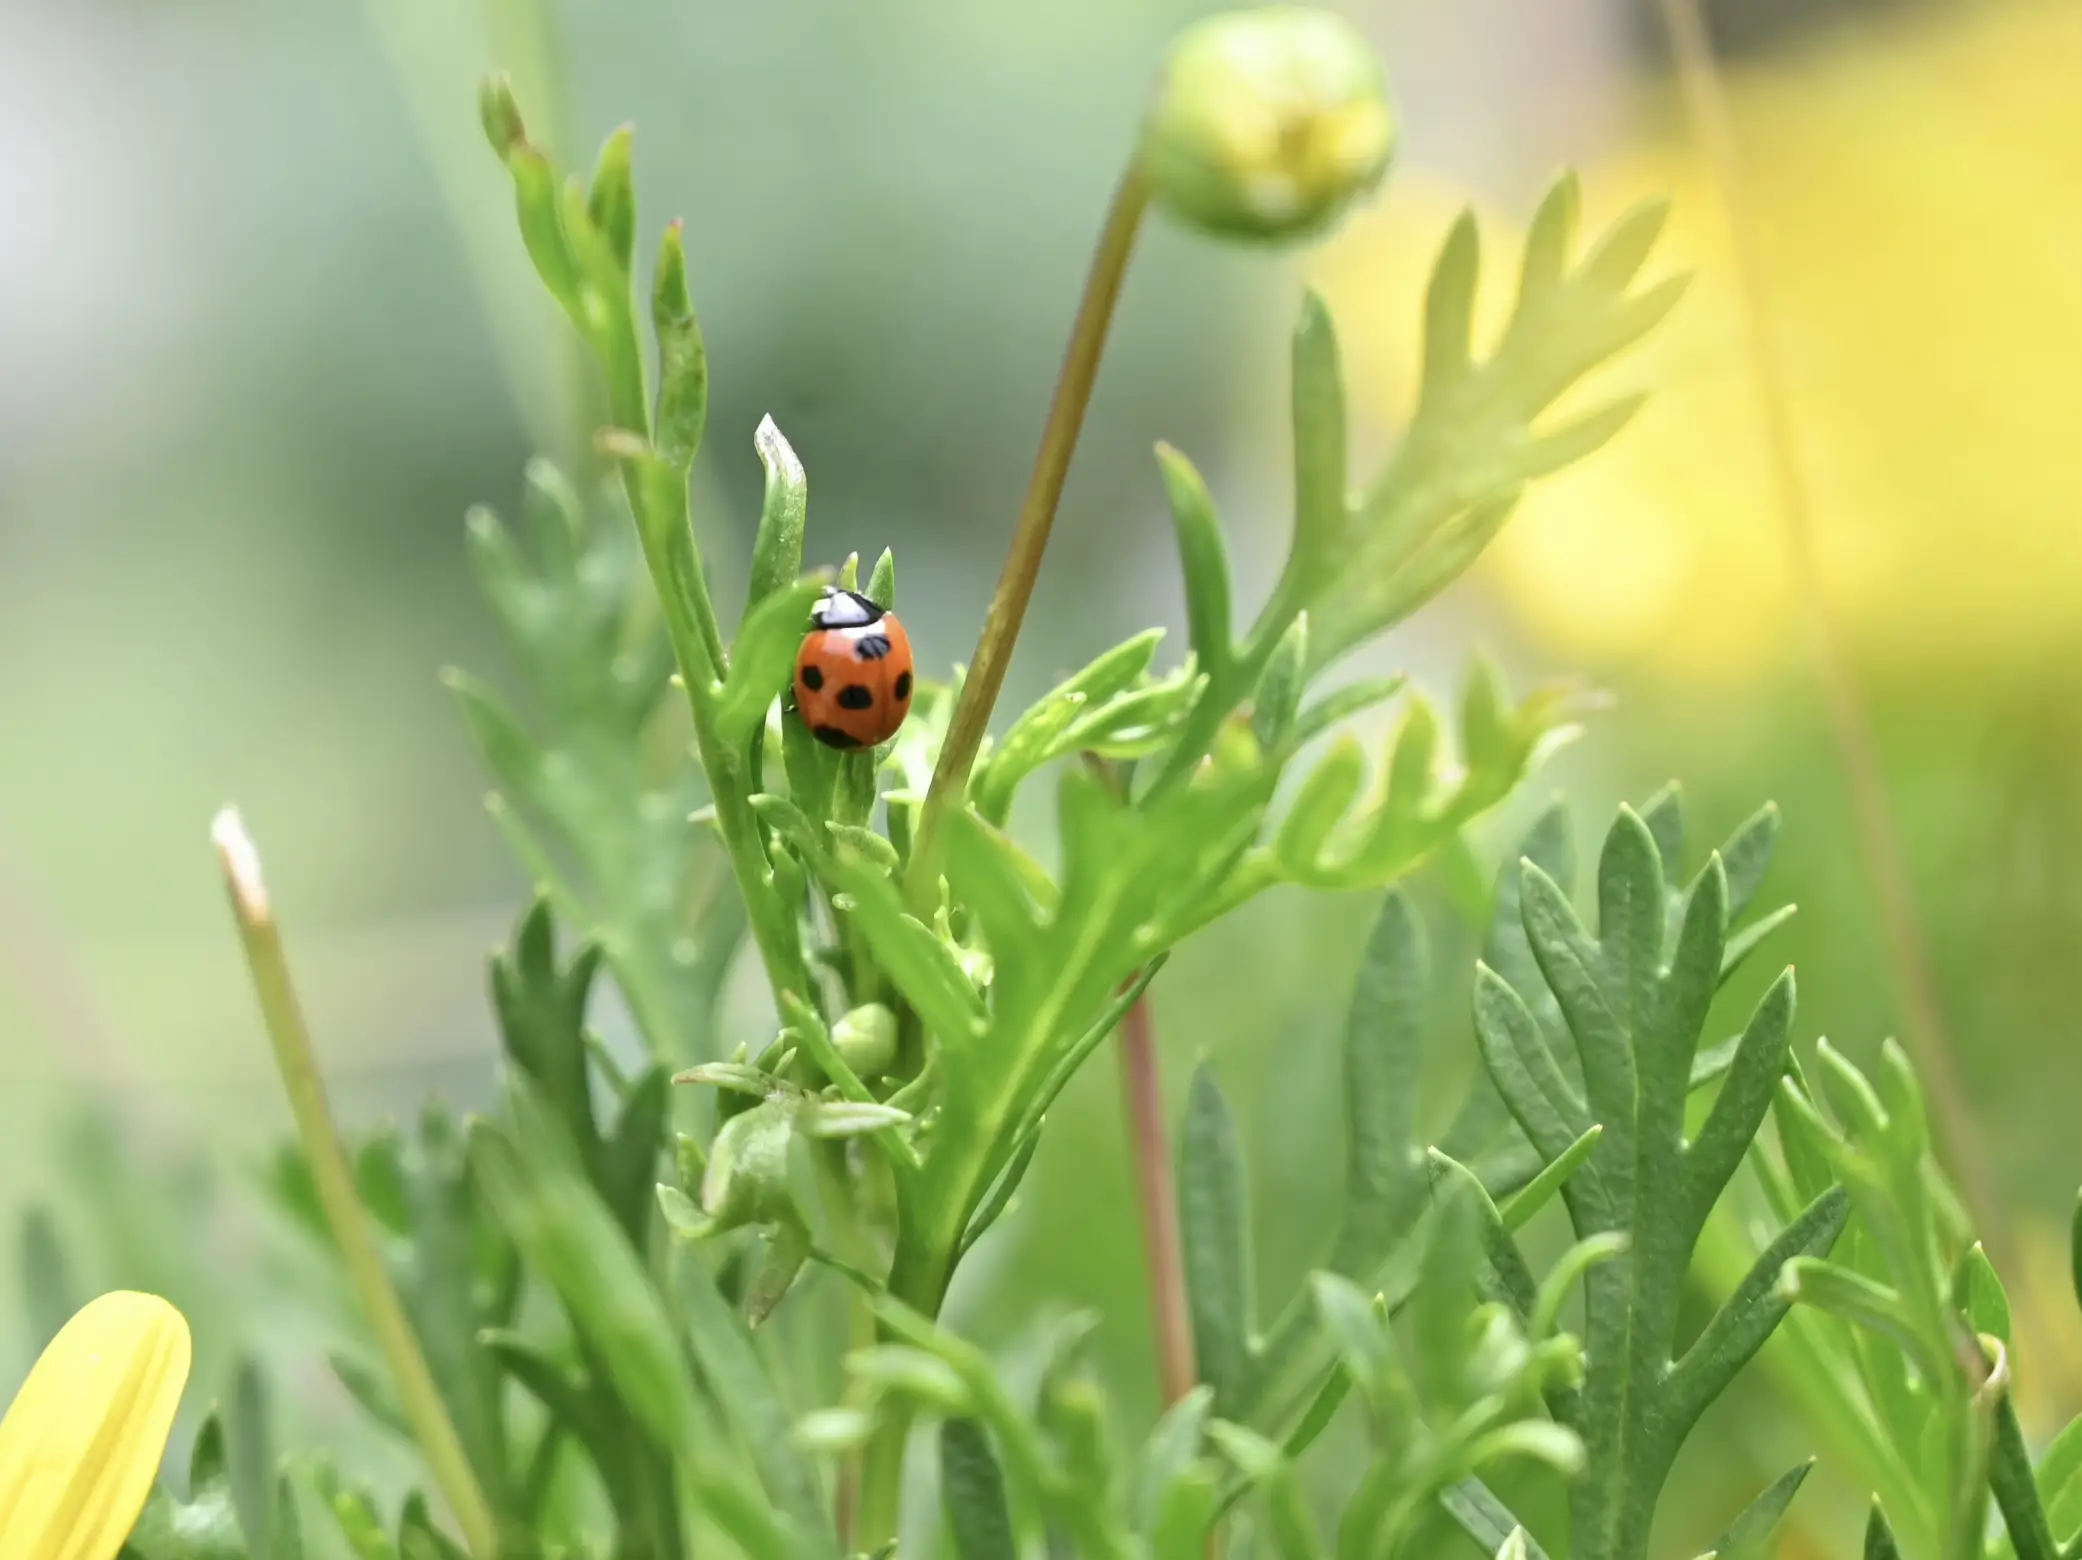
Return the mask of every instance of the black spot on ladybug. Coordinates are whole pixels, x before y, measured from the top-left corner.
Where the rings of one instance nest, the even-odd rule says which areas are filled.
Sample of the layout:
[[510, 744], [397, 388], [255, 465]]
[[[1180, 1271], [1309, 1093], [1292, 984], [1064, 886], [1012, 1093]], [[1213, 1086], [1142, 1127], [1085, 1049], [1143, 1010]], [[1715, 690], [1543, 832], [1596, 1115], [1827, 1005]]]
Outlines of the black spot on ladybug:
[[884, 635], [870, 635], [855, 640], [853, 647], [856, 655], [859, 659], [867, 661], [877, 661], [884, 658], [891, 652], [891, 641]]
[[822, 671], [813, 663], [802, 667], [800, 675], [803, 685], [812, 692], [820, 691], [823, 686], [824, 678]]
[[837, 702], [840, 707], [850, 710], [866, 710], [873, 707], [874, 697], [872, 690], [861, 684], [850, 684], [841, 689], [837, 695]]
[[851, 734], [839, 728], [828, 725], [819, 725], [812, 728], [812, 735], [822, 743], [835, 749], [846, 750], [856, 749], [862, 745], [859, 740]]
[[906, 671], [897, 676], [893, 689], [893, 695], [896, 701], [903, 702], [909, 698], [912, 690], [913, 682], [912, 672]]

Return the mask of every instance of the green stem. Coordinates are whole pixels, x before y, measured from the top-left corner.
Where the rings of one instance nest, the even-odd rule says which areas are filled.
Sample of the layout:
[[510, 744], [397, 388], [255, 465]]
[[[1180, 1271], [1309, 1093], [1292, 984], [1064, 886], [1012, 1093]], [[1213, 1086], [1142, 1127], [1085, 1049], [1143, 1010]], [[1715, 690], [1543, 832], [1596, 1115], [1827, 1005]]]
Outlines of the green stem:
[[260, 870], [259, 856], [236, 811], [228, 808], [214, 821], [212, 833], [274, 1056], [322, 1205], [362, 1310], [388, 1366], [402, 1413], [463, 1533], [469, 1552], [480, 1560], [496, 1560], [499, 1550], [497, 1525], [375, 1243], [335, 1123]]
[[1010, 550], [938, 758], [918, 824], [907, 877], [907, 896], [915, 912], [928, 912], [937, 893], [939, 835], [946, 809], [961, 802], [1027, 609], [1083, 422], [1125, 274], [1148, 202], [1148, 190], [1139, 165], [1131, 162], [1116, 190], [1092, 260]]

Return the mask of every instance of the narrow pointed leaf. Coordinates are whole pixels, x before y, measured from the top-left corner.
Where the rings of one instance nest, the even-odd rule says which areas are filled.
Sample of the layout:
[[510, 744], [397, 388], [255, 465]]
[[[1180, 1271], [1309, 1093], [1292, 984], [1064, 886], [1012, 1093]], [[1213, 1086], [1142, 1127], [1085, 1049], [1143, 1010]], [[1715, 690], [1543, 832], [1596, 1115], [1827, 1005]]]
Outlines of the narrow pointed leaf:
[[771, 417], [763, 417], [754, 435], [754, 447], [766, 475], [761, 516], [753, 547], [747, 603], [748, 611], [801, 575], [807, 502], [807, 478], [800, 459]]
[[959, 1560], [1017, 1560], [1018, 1548], [1007, 1503], [1004, 1478], [986, 1431], [973, 1419], [951, 1417], [942, 1424], [939, 1441], [943, 1503]]
[[1168, 444], [1157, 445], [1157, 457], [1172, 512], [1184, 572], [1190, 644], [1202, 667], [1215, 674], [1228, 665], [1232, 655], [1230, 581], [1227, 552], [1210, 496], [1201, 477], [1187, 458]]
[[1251, 1241], [1244, 1198], [1245, 1176], [1233, 1121], [1226, 1101], [1210, 1068], [1203, 1062], [1193, 1077], [1181, 1142], [1179, 1200], [1185, 1273], [1200, 1380], [1215, 1389], [1218, 1401], [1228, 1401], [1240, 1390], [1250, 1363], [1254, 1318], [1251, 1291]]

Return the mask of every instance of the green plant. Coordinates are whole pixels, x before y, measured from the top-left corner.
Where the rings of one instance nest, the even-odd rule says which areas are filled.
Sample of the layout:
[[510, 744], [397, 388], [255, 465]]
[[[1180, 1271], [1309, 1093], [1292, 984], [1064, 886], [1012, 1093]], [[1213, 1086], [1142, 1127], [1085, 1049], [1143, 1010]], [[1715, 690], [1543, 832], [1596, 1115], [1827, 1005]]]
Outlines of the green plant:
[[[1513, 700], [1488, 662], [1471, 663], [1453, 729], [1399, 677], [1326, 688], [1324, 673], [1416, 612], [1479, 556], [1530, 484], [1612, 438], [1638, 400], [1557, 415], [1563, 395], [1657, 324], [1683, 282], [1637, 283], [1664, 219], [1652, 203], [1581, 245], [1574, 180], [1557, 180], [1531, 221], [1509, 322], [1480, 350], [1471, 323], [1481, 255], [1472, 216], [1452, 227], [1427, 288], [1418, 409], [1392, 456], [1354, 486], [1333, 322], [1311, 297], [1292, 338], [1293, 525], [1286, 559], [1244, 628], [1211, 493], [1183, 454], [1158, 449], [1188, 597], [1188, 651], [1161, 669], [1155, 632], [1114, 647], [986, 738], [1139, 226], [1151, 204], [1212, 228], [1277, 239], [1312, 230], [1380, 177], [1394, 135], [1378, 72], [1335, 23], [1278, 10], [1203, 24], [1170, 75], [1110, 211], [1007, 565], [966, 677], [920, 681], [910, 722], [882, 749], [839, 755], [813, 741], [784, 698], [796, 650], [828, 571], [804, 575], [807, 475], [770, 419], [753, 436], [767, 481], [741, 612], [732, 631], [689, 523], [688, 477], [706, 434], [707, 368], [677, 223], [660, 240], [647, 322], [637, 309], [631, 134], [611, 136], [589, 181], [561, 178], [497, 79], [481, 102], [530, 260], [599, 368], [608, 420], [595, 442], [620, 498], [532, 465], [522, 527], [472, 515], [471, 557], [519, 668], [525, 714], [467, 675], [449, 679], [500, 788], [493, 811], [542, 892], [490, 975], [504, 1053], [499, 1106], [464, 1124], [439, 1109], [346, 1155], [328, 1115], [256, 856], [231, 818], [219, 847], [302, 1139], [277, 1187], [355, 1283], [382, 1368], [349, 1349], [335, 1367], [367, 1412], [414, 1442], [470, 1554], [795, 1557], [890, 1552], [913, 1421], [936, 1416], [947, 1525], [964, 1560], [1058, 1548], [1100, 1557], [1188, 1557], [1248, 1531], [1285, 1560], [1330, 1554], [1296, 1466], [1349, 1403], [1364, 1419], [1368, 1450], [1334, 1529], [1338, 1560], [1412, 1555], [1467, 1535], [1486, 1553], [1639, 1560], [1679, 1445], [1800, 1296], [1881, 1327], [1898, 1355], [1793, 1327], [1889, 1415], [1882, 1443], [1913, 1482], [1937, 1469], [1939, 1506], [1902, 1524], [1949, 1559], [1977, 1544], [1983, 1485], [1992, 1484], [2022, 1560], [2045, 1560], [2082, 1437], [2056, 1480], [2023, 1466], [1999, 1349], [1975, 1351], [1960, 1315], [1999, 1341], [2000, 1289], [1982, 1261], [1939, 1270], [1911, 1079], [1894, 1061], [1879, 1099], [1824, 1052], [1841, 1135], [1797, 1091], [1789, 972], [1724, 1043], [1702, 1047], [1719, 992], [1787, 912], [1748, 919], [1778, 828], [1766, 808], [1689, 877], [1675, 789], [1617, 817], [1597, 862], [1595, 931], [1573, 909], [1567, 820], [1550, 809], [1501, 876], [1471, 1003], [1483, 1072], [1437, 1147], [1418, 1128], [1428, 969], [1416, 910], [1392, 886], [1466, 838], [1574, 728], [1562, 690]], [[1342, 1049], [1347, 1133], [1341, 1226], [1327, 1253], [1261, 1333], [1239, 1136], [1213, 1072], [1195, 1077], [1178, 1170], [1184, 1309], [1197, 1379], [1130, 1456], [1079, 1359], [1088, 1320], [1060, 1333], [1030, 1407], [940, 1315], [955, 1270], [1016, 1195], [1055, 1101], [1183, 941], [1274, 886], [1388, 891], [1366, 953]], [[318, 1464], [234, 1503], [217, 1431], [198, 1444], [187, 1503], [163, 1499], [135, 1538], [140, 1560], [298, 1551], [314, 1511], [364, 1560], [457, 1552], [417, 1494], [389, 1521], [375, 1498]], [[1746, 1159], [1758, 1162], [1781, 1223], [1696, 1337], [1679, 1337], [1680, 1296], [1707, 1218]], [[720, 987], [746, 935], [774, 1000], [769, 1030], [726, 1035]], [[1051, 865], [1009, 832], [1016, 797], [1053, 770], [1058, 831]], [[588, 1026], [603, 976], [632, 1011], [646, 1054], [626, 1065]], [[1717, 1549], [1760, 1553], [1805, 1467], [1767, 1488]], [[1560, 1203], [1574, 1238], [1537, 1279], [1516, 1234]], [[1375, 773], [1342, 722], [1391, 699], [1403, 713]], [[885, 551], [866, 589], [892, 603], [897, 566]], [[1782, 1170], [1756, 1142], [1776, 1099]], [[1269, 119], [1280, 132], [1237, 151], [1231, 131]]]

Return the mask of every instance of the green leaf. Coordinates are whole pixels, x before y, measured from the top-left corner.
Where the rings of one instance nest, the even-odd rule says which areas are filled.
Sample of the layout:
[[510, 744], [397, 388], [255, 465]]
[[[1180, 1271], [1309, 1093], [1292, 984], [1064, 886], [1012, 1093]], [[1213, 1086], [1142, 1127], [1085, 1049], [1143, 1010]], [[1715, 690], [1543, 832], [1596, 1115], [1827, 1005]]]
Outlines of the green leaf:
[[487, 78], [480, 92], [480, 110], [487, 137], [511, 174], [515, 187], [518, 222], [525, 248], [546, 288], [568, 314], [579, 310], [577, 269], [563, 230], [562, 203], [554, 170], [542, 153], [529, 143], [510, 83], [502, 74]]
[[[1478, 963], [1475, 981], [1475, 1025], [1480, 1053], [1492, 1082], [1544, 1161], [1552, 1164], [1565, 1156], [1593, 1125], [1585, 1106], [1561, 1070], [1528, 1006], [1514, 989], [1486, 966]], [[1567, 1184], [1576, 1195], [1596, 1195], [1597, 1179], [1594, 1172]]]
[[1871, 1507], [1865, 1532], [1863, 1548], [1863, 1560], [1902, 1560], [1893, 1534], [1877, 1501]]
[[[1408, 688], [1408, 679], [1401, 674], [1358, 681], [1330, 692], [1297, 715], [1289, 734], [1292, 746], [1298, 748], [1341, 722], [1398, 696]], [[1296, 622], [1305, 621], [1305, 613]], [[1300, 648], [1306, 650], [1305, 641]]]
[[705, 346], [688, 288], [681, 222], [674, 220], [663, 233], [653, 286], [652, 318], [658, 346], [660, 384], [655, 419], [657, 445], [667, 460], [683, 468], [691, 466], [703, 436], [708, 400], [708, 373]]
[[1273, 1548], [1281, 1560], [1328, 1560], [1328, 1554], [1293, 1469], [1278, 1445], [1241, 1426], [1217, 1420], [1209, 1425], [1209, 1437], [1250, 1483], [1264, 1490]]
[[1965, 1317], [1974, 1334], [1994, 1336], [2007, 1347], [2012, 1343], [2012, 1315], [2006, 1292], [1981, 1244], [1976, 1241], [1960, 1258], [1953, 1271], [1951, 1293], [1952, 1305]]
[[941, 1426], [940, 1447], [942, 1498], [959, 1560], [1017, 1560], [1018, 1548], [1007, 1503], [1003, 1476], [985, 1430], [972, 1419], [950, 1418]]
[[2062, 1560], [2063, 1552], [2052, 1528], [2010, 1392], [2003, 1389], [1995, 1406], [1995, 1424], [1987, 1477], [2018, 1560]]
[[1201, 1441], [1212, 1412], [1214, 1392], [1204, 1384], [1194, 1388], [1168, 1408], [1148, 1437], [1136, 1469], [1130, 1507], [1137, 1526], [1146, 1532], [1157, 1524], [1167, 1491], [1193, 1469], [1200, 1455]]
[[1252, 732], [1261, 748], [1276, 752], [1286, 746], [1293, 731], [1305, 685], [1307, 652], [1307, 614], [1298, 614], [1275, 645], [1252, 696]]
[[1675, 1417], [1685, 1430], [1774, 1331], [1792, 1298], [1782, 1290], [1780, 1275], [1795, 1258], [1816, 1258], [1828, 1253], [1849, 1215], [1848, 1195], [1838, 1186], [1820, 1196], [1761, 1253], [1746, 1276], [1671, 1371], [1668, 1385]]
[[1765, 1489], [1730, 1524], [1715, 1543], [1712, 1552], [1721, 1560], [1769, 1560], [1773, 1535], [1814, 1464], [1814, 1459], [1809, 1459], [1786, 1472]]
[[1751, 816], [1721, 848], [1720, 852], [1728, 876], [1731, 919], [1741, 916], [1750, 906], [1770, 864], [1781, 825], [1781, 816], [1776, 804], [1767, 803]]
[[[140, 1560], [247, 1560], [250, 1543], [240, 1527], [228, 1466], [222, 1419], [212, 1410], [198, 1432], [190, 1463], [188, 1500], [179, 1500], [156, 1488], [128, 1539], [124, 1554]], [[266, 1538], [255, 1538], [251, 1547], [257, 1551]]]
[[1292, 346], [1292, 423], [1296, 490], [1292, 569], [1311, 586], [1336, 570], [1342, 562], [1347, 518], [1346, 413], [1334, 326], [1322, 299], [1312, 290], [1306, 293]]
[[1593, 1124], [1558, 1158], [1544, 1165], [1540, 1172], [1517, 1193], [1504, 1203], [1499, 1210], [1502, 1226], [1507, 1230], [1514, 1231], [1521, 1228], [1564, 1187], [1577, 1168], [1588, 1158], [1603, 1133], [1601, 1125]]
[[1074, 730], [1091, 713], [1132, 688], [1150, 666], [1163, 631], [1151, 629], [1115, 647], [1054, 688], [1015, 721], [993, 753], [980, 765], [970, 788], [975, 809], [987, 822], [1003, 823], [1018, 784], [1038, 768], [1083, 746]]
[[983, 1025], [984, 1009], [955, 952], [922, 922], [908, 914], [891, 879], [869, 863], [839, 855], [819, 861], [834, 887], [852, 896], [852, 918], [867, 941], [881, 970], [945, 1045], [956, 1050], [969, 1046]]
[[607, 138], [599, 155], [587, 199], [587, 214], [592, 227], [599, 233], [607, 251], [626, 277], [633, 268], [635, 232], [635, 205], [632, 182], [633, 127], [624, 124]]
[[1419, 924], [1402, 894], [1392, 892], [1386, 896], [1361, 959], [1345, 1029], [1343, 1071], [1346, 1153], [1344, 1213], [1331, 1263], [1337, 1271], [1357, 1276], [1378, 1264], [1409, 1226], [1425, 1184], [1415, 1116], [1429, 1016], [1429, 970]]
[[1480, 1479], [1468, 1478], [1446, 1488], [1438, 1496], [1439, 1503], [1470, 1538], [1486, 1553], [1492, 1553], [1502, 1560], [1504, 1547], [1515, 1537], [1522, 1538], [1525, 1560], [1547, 1560], [1545, 1553], [1529, 1536], [1508, 1509]]
[[824, 1495], [814, 1470], [790, 1436], [790, 1413], [760, 1359], [743, 1321], [718, 1291], [698, 1249], [686, 1240], [676, 1240], [671, 1258], [674, 1292], [684, 1323], [682, 1335], [699, 1368], [711, 1402], [732, 1427], [773, 1505], [804, 1535], [821, 1532], [826, 1526]]
[[1480, 271], [1480, 240], [1471, 214], [1463, 214], [1446, 236], [1426, 294], [1423, 360], [1417, 410], [1387, 466], [1362, 496], [1346, 528], [1352, 543], [1319, 594], [1303, 603], [1312, 613], [1311, 653], [1318, 668], [1406, 617], [1471, 564], [1506, 519], [1524, 485], [1604, 442], [1627, 417], [1626, 402], [1614, 403], [1562, 428], [1547, 428], [1544, 417], [1572, 386], [1637, 340], [1676, 303], [1681, 278], [1627, 292], [1658, 226], [1649, 213], [1631, 213], [1573, 267], [1567, 255], [1578, 200], [1565, 176], [1544, 201], [1528, 235], [1516, 308], [1486, 358], [1476, 357], [1471, 319]]
[[1231, 590], [1227, 551], [1208, 490], [1193, 464], [1172, 446], [1159, 442], [1156, 453], [1177, 532], [1185, 584], [1189, 642], [1199, 664], [1211, 673], [1220, 673], [1231, 663]]
[[1244, 1171], [1232, 1117], [1212, 1070], [1204, 1063], [1194, 1072], [1180, 1147], [1179, 1205], [1185, 1274], [1200, 1380], [1214, 1389], [1218, 1403], [1232, 1399], [1240, 1390], [1250, 1366], [1254, 1328], [1250, 1233], [1244, 1199]]
[[1387, 1412], [1390, 1396], [1406, 1394], [1408, 1390], [1390, 1338], [1374, 1300], [1351, 1281], [1333, 1272], [1311, 1273], [1308, 1286], [1318, 1312], [1341, 1357], [1344, 1370], [1378, 1412]]
[[599, 1352], [622, 1398], [654, 1438], [670, 1447], [702, 1433], [703, 1420], [666, 1315], [642, 1262], [615, 1220], [585, 1181], [567, 1135], [526, 1080], [514, 1076], [506, 1086], [511, 1128], [481, 1120], [471, 1123], [468, 1148], [473, 1176], [499, 1223], [560, 1297], [575, 1326]]
[[754, 446], [765, 473], [764, 499], [751, 559], [747, 611], [797, 579], [802, 570], [807, 498], [807, 474], [793, 449], [770, 416], [762, 419], [754, 435]]
[[1778, 1091], [1789, 1053], [1795, 1001], [1794, 972], [1788, 968], [1767, 991], [1751, 1015], [1706, 1122], [1686, 1152], [1685, 1169], [1690, 1199], [1690, 1227], [1697, 1232], [1740, 1164]]
[[885, 548], [871, 570], [866, 592], [867, 597], [886, 609], [893, 609], [896, 604], [896, 575], [892, 550]]
[[824, 592], [824, 581], [812, 577], [769, 593], [748, 611], [731, 651], [730, 668], [714, 711], [718, 736], [733, 747], [742, 746], [764, 724], [768, 707], [788, 688], [799, 649], [811, 622], [810, 613]]

